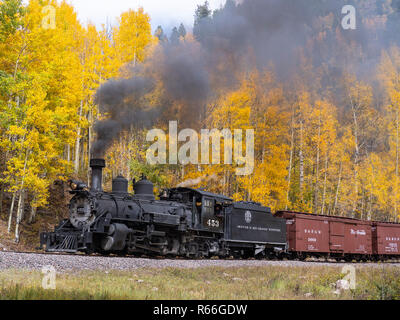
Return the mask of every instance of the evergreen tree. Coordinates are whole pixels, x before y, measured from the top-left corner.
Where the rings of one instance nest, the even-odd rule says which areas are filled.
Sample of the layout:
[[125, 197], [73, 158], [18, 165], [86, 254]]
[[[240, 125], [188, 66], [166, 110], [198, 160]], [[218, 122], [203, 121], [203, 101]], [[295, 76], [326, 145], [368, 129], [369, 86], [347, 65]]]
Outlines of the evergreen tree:
[[399, 44], [400, 42], [398, 35], [396, 31], [396, 30], [400, 30], [400, 0], [392, 0], [391, 6], [393, 11], [388, 17], [386, 27], [386, 35], [389, 42], [390, 43], [394, 43], [392, 42]]
[[160, 42], [167, 42], [168, 40], [165, 34], [164, 33], [163, 28], [159, 25], [156, 30], [154, 34], [154, 36], [158, 38]]
[[177, 28], [175, 26], [172, 30], [172, 32], [170, 38], [170, 43], [174, 45], [177, 45], [179, 42], [179, 36], [180, 36]]
[[211, 22], [211, 17], [212, 11], [210, 10], [208, 1], [204, 1], [206, 2], [202, 5], [198, 5], [197, 8], [195, 12], [195, 18], [193, 30], [193, 33], [196, 39], [199, 41], [203, 40], [205, 35], [207, 34], [207, 30], [210, 22]]
[[400, 13], [400, 0], [392, 0], [392, 4], [391, 5], [394, 11], [398, 13]]
[[179, 36], [183, 38], [186, 36], [186, 30], [183, 24], [184, 23], [181, 23], [178, 30]]

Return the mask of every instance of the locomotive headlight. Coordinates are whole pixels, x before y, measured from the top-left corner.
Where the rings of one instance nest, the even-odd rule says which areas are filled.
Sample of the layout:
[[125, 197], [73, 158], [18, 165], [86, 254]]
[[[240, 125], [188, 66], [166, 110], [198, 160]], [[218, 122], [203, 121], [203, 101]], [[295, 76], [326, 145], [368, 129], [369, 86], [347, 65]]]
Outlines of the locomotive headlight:
[[74, 180], [69, 180], [68, 182], [71, 189], [72, 190], [83, 190], [87, 188], [87, 185], [84, 183], [80, 181]]
[[95, 215], [91, 209], [91, 200], [86, 197], [74, 197], [70, 203], [70, 221], [73, 226], [79, 229], [87, 228], [92, 225], [95, 219]]

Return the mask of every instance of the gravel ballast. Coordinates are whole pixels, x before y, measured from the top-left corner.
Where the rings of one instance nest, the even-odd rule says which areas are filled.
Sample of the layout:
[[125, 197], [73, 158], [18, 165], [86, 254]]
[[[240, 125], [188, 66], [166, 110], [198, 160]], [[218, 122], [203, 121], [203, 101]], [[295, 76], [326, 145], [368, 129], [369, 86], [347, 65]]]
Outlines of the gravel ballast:
[[[140, 268], [165, 268], [169, 267], [178, 268], [226, 267], [259, 267], [266, 266], [297, 267], [325, 266], [334, 267], [343, 267], [344, 263], [314, 262], [286, 261], [250, 260], [192, 260], [170, 259], [154, 259], [131, 257], [115, 257], [93, 256], [54, 254], [25, 253], [5, 252], [0, 252], [0, 270], [16, 269], [40, 270], [45, 266], [53, 266], [57, 271], [80, 270], [132, 270]], [[354, 266], [359, 267], [380, 267], [387, 266], [400, 267], [400, 263], [355, 263]]]

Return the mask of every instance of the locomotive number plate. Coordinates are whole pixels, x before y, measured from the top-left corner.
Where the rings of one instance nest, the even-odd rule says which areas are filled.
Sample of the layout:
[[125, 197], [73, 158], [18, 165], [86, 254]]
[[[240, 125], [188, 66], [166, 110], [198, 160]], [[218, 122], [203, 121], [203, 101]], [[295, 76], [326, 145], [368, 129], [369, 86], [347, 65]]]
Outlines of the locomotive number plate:
[[218, 220], [212, 219], [208, 219], [206, 223], [208, 227], [217, 228], [221, 227], [220, 226], [220, 221]]

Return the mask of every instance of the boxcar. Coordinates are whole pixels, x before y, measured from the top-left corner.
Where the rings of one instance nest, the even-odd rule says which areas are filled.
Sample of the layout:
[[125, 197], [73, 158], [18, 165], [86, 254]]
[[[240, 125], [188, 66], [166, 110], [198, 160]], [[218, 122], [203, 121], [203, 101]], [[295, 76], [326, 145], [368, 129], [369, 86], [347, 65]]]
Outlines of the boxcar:
[[392, 256], [400, 255], [400, 226], [399, 224], [379, 222], [372, 222], [372, 240], [373, 254], [382, 256], [383, 255], [394, 255]]
[[276, 216], [286, 219], [286, 226], [288, 242], [288, 250], [292, 252], [298, 252], [300, 255], [305, 252], [322, 253], [329, 253], [330, 250], [329, 245], [329, 219], [324, 216], [287, 211], [280, 211], [275, 214]]
[[300, 257], [307, 255], [327, 255], [338, 258], [346, 256], [350, 257], [364, 257], [372, 254], [372, 241], [371, 222], [341, 217], [328, 216], [286, 211], [279, 211], [275, 215], [286, 219], [288, 243], [289, 251]]
[[[366, 221], [355, 219], [334, 217], [336, 218], [332, 218], [331, 224], [336, 224], [343, 233], [343, 253], [349, 255], [359, 256], [360, 255], [364, 256], [368, 256], [372, 254], [372, 225], [370, 221]], [[339, 244], [340, 240], [340, 233], [333, 235], [333, 229], [332, 227], [331, 236], [331, 243], [334, 243], [335, 239]]]

